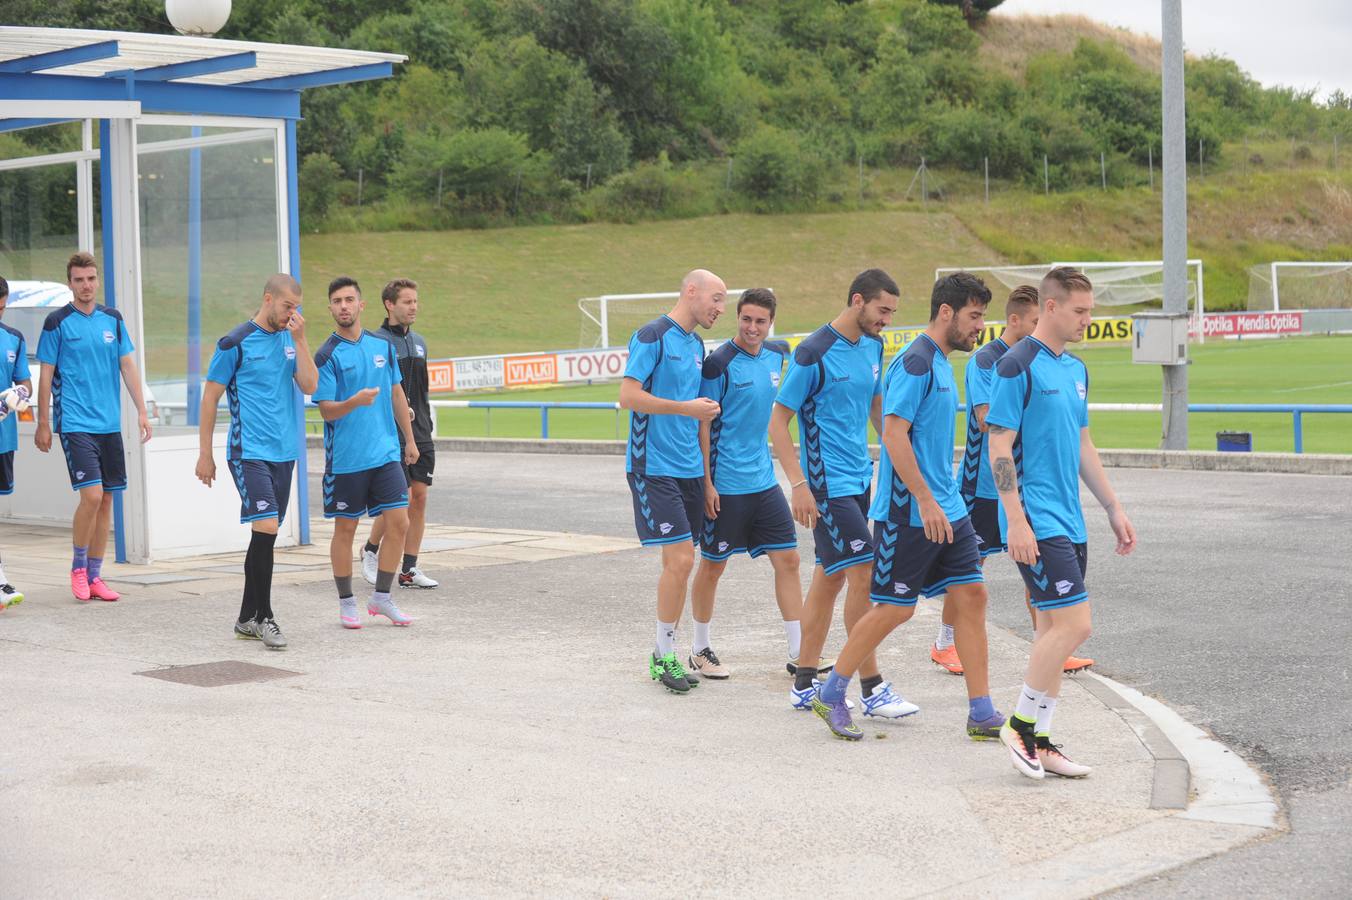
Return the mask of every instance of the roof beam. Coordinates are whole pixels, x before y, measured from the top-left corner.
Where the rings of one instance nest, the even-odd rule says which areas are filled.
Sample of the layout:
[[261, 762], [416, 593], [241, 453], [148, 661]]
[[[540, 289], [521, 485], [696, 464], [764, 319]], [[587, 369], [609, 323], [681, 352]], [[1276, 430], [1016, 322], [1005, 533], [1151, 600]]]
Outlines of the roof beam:
[[245, 116], [288, 119], [300, 117], [299, 92], [284, 90], [255, 90], [234, 85], [187, 84], [176, 82], [143, 82], [110, 78], [55, 75], [0, 73], [0, 97], [16, 100], [71, 101], [138, 101], [144, 112]]
[[119, 56], [119, 46], [117, 41], [104, 41], [7, 60], [0, 63], [0, 73], [30, 73]]
[[178, 79], [217, 74], [256, 67], [258, 58], [254, 51], [245, 52], [192, 60], [137, 70], [123, 70], [106, 73], [106, 77], [121, 77], [132, 76], [138, 81], [172, 81]]
[[391, 77], [393, 73], [392, 62], [379, 62], [369, 64], [277, 77], [241, 83], [237, 86], [255, 89], [284, 90], [301, 90], [307, 88], [350, 83]]

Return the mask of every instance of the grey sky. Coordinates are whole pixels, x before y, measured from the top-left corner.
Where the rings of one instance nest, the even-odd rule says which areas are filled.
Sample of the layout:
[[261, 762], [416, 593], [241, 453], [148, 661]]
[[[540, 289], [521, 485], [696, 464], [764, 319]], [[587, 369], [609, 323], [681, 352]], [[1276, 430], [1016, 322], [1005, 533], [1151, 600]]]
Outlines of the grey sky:
[[[1183, 0], [1184, 43], [1188, 52], [1203, 55], [1213, 52], [1231, 58], [1264, 85], [1286, 85], [1301, 88], [1318, 88], [1321, 96], [1336, 88], [1352, 94], [1352, 1], [1339, 0]], [[1005, 0], [996, 14], [1039, 13], [1077, 13], [1108, 24], [1159, 36], [1161, 25], [1160, 0]]]

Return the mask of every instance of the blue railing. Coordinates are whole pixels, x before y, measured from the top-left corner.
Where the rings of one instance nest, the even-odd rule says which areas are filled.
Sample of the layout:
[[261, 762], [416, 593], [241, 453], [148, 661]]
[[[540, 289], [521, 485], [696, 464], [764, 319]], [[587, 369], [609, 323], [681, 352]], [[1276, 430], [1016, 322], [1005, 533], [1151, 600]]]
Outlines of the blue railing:
[[[1269, 413], [1288, 414], [1292, 416], [1295, 453], [1303, 453], [1303, 416], [1307, 414], [1352, 413], [1352, 404], [1189, 404], [1189, 413]], [[491, 413], [491, 409], [539, 409], [541, 418], [541, 439], [549, 439], [549, 417], [551, 410], [564, 409], [611, 410], [618, 414], [622, 407], [616, 402], [514, 401], [480, 400], [439, 400], [431, 402], [434, 408], [456, 408], [483, 409]], [[1090, 404], [1090, 410], [1096, 412], [1161, 412], [1161, 404], [1124, 404]], [[965, 411], [965, 405], [959, 405], [959, 411]]]

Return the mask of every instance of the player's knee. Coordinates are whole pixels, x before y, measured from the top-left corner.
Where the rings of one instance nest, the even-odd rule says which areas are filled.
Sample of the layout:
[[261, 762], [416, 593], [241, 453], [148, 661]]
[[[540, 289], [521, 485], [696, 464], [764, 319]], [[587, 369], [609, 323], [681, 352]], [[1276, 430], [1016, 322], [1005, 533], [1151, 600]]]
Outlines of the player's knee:
[[697, 574], [698, 577], [711, 582], [716, 582], [720, 579], [726, 568], [726, 561], [716, 561], [705, 558], [701, 558]]
[[915, 610], [915, 606], [880, 603], [873, 606], [872, 614], [880, 617], [882, 621], [892, 629], [911, 619]]
[[778, 573], [794, 573], [798, 571], [801, 564], [800, 556], [796, 548], [780, 551], [776, 551], [769, 554], [773, 570]]
[[105, 492], [100, 485], [94, 485], [81, 488], [79, 492], [79, 504], [90, 509], [101, 507], [105, 500], [111, 501], [112, 495]]
[[350, 541], [356, 533], [358, 524], [358, 520], [353, 518], [338, 517], [333, 520], [334, 524], [334, 534], [336, 538], [342, 538]]
[[663, 555], [663, 567], [665, 571], [682, 579], [688, 579], [694, 566], [694, 551], [692, 546], [683, 543], [676, 545], [668, 545], [665, 549]]
[[870, 590], [872, 581], [872, 571], [870, 566], [858, 565], [845, 570], [841, 575], [850, 588], [856, 590]]

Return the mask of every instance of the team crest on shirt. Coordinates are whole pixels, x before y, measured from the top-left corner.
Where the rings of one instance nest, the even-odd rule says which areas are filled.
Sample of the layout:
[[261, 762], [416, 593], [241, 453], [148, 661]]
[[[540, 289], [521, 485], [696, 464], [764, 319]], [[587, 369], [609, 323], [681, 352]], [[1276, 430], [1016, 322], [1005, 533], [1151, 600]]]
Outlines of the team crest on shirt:
[[296, 352], [294, 347], [288, 346], [284, 348], [284, 353], [285, 357], [289, 360], [294, 360], [296, 356]]
[[770, 380], [773, 387], [777, 388], [780, 386], [781, 376], [779, 372], [775, 371], [770, 371]]
[[1055, 583], [1055, 587], [1059, 595], [1063, 596], [1069, 592], [1073, 586], [1073, 583], [1067, 580], [1060, 580]]
[[879, 377], [880, 371], [880, 366], [876, 364], [872, 366], [872, 374], [875, 380]]
[[386, 362], [386, 358], [382, 355], [377, 354], [373, 358], [373, 362], [377, 369], [385, 367]]
[[865, 546], [865, 541], [859, 539], [855, 539], [850, 542], [850, 545], [852, 551], [857, 553], [863, 550]]
[[1077, 394], [1081, 400], [1085, 399], [1087, 395], [1087, 386], [1082, 382], [1077, 381], [1076, 386]]
[[13, 363], [16, 361], [17, 357], [16, 351], [10, 350], [7, 354], [8, 362]]
[[112, 344], [115, 339], [113, 332], [106, 329], [103, 333], [103, 339], [105, 344]]
[[425, 351], [423, 347], [419, 345], [414, 348], [417, 356], [421, 357], [425, 356]]

